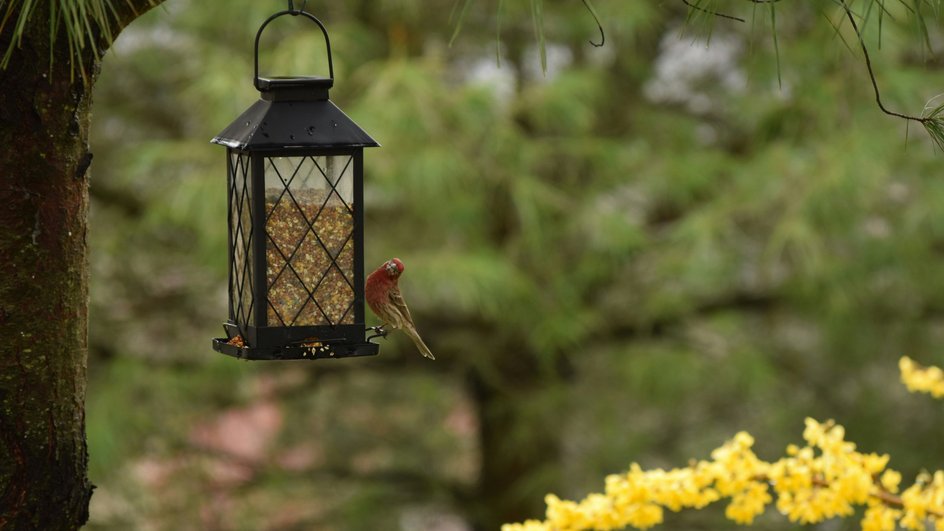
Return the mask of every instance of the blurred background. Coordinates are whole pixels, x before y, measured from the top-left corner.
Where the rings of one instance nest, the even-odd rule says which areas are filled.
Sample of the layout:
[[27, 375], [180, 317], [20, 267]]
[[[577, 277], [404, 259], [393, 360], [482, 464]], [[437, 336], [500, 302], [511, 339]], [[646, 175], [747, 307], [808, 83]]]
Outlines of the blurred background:
[[[749, 22], [689, 20], [683, 2], [596, 0], [607, 44], [596, 49], [597, 27], [580, 2], [546, 2], [543, 14], [545, 73], [529, 2], [471, 2], [453, 45], [449, 46], [461, 6], [452, 0], [359, 0], [307, 3], [331, 32], [336, 76], [332, 99], [384, 146], [365, 153], [366, 252], [368, 271], [395, 255], [407, 264], [401, 286], [437, 362], [425, 361], [401, 334], [391, 334], [378, 358], [311, 362], [246, 363], [214, 353], [209, 346], [227, 316], [226, 151], [208, 141], [259, 97], [252, 85], [252, 42], [258, 26], [285, 2], [169, 0], [126, 30], [106, 57], [94, 98], [91, 246], [91, 325], [87, 422], [94, 494], [89, 529], [446, 530], [496, 529], [501, 523], [542, 516], [545, 493], [580, 498], [635, 461], [647, 468], [684, 466], [744, 429], [756, 436], [758, 455], [772, 461], [801, 436], [804, 417], [837, 420], [864, 451], [887, 452], [908, 482], [922, 469], [944, 469], [942, 403], [907, 393], [898, 381], [897, 359], [906, 354], [923, 363], [944, 363], [944, 159], [922, 130], [879, 112], [856, 41], [834, 3], [810, 2], [777, 5], [775, 42], [769, 12], [732, 5]], [[914, 115], [944, 87], [941, 22], [929, 19], [925, 36], [903, 3], [888, 2], [880, 39], [875, 15], [865, 30], [886, 104]], [[262, 74], [324, 74], [323, 38], [311, 23], [285, 16], [269, 27], [262, 41]], [[729, 529], [721, 507], [669, 516], [664, 529]], [[791, 529], [786, 519], [770, 509], [755, 528]], [[856, 518], [821, 524], [822, 529], [858, 529]]]

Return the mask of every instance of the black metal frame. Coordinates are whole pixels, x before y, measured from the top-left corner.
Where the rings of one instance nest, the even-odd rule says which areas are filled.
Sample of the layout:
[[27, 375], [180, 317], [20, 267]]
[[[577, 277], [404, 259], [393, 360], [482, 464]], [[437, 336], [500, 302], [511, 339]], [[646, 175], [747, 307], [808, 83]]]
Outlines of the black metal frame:
[[[256, 281], [249, 273], [255, 265], [253, 258], [256, 254], [251, 246], [254, 239], [253, 220], [257, 218], [252, 207], [250, 190], [252, 182], [252, 171], [246, 166], [251, 159], [250, 154], [245, 151], [231, 149], [227, 151], [228, 225], [229, 277], [229, 321], [238, 327], [237, 334], [243, 337], [248, 337], [247, 327], [257, 314], [254, 307], [255, 293], [254, 285]], [[243, 257], [242, 264], [237, 258], [237, 246]], [[249, 227], [245, 227], [243, 222], [248, 217], [243, 214], [248, 214]], [[250, 297], [248, 308], [245, 303], [247, 291]]]
[[[298, 10], [290, 3], [288, 10], [277, 12], [264, 21], [257, 32], [254, 44], [254, 86], [261, 91], [266, 90], [274, 83], [279, 83], [285, 85], [295, 83], [299, 81], [303, 82], [315, 80], [322, 81], [324, 86], [329, 88], [333, 85], [334, 75], [330, 41], [327, 30], [320, 20], [304, 10]], [[320, 28], [325, 40], [329, 71], [329, 78], [298, 78], [294, 77], [288, 78], [267, 79], [259, 77], [259, 45], [263, 31], [274, 20], [285, 15], [302, 16], [312, 21]]]
[[[378, 353], [378, 345], [365, 341], [363, 219], [363, 148], [307, 148], [303, 149], [265, 150], [249, 152], [250, 164], [249, 179], [252, 228], [242, 242], [252, 251], [243, 258], [251, 262], [252, 280], [250, 285], [252, 310], [240, 318], [238, 306], [234, 306], [233, 301], [238, 299], [240, 307], [244, 300], [242, 290], [247, 289], [246, 282], [235, 278], [240, 270], [236, 263], [237, 231], [241, 231], [242, 218], [233, 221], [233, 213], [241, 211], [238, 203], [244, 199], [245, 190], [237, 190], [237, 167], [233, 166], [233, 156], [246, 155], [244, 150], [228, 149], [228, 167], [230, 287], [229, 319], [224, 325], [229, 339], [241, 335], [245, 346], [238, 347], [223, 339], [214, 340], [214, 348], [222, 353], [245, 359], [310, 359], [374, 355]], [[349, 279], [335, 261], [350, 241], [344, 243], [336, 256], [332, 255], [315, 231], [313, 225], [316, 218], [311, 220], [303, 238], [315, 237], [332, 261], [318, 283], [323, 282], [331, 268], [338, 268], [354, 292], [353, 301], [340, 320], [353, 311], [353, 324], [336, 324], [309, 326], [275, 325], [267, 322], [268, 291], [270, 287], [266, 277], [268, 269], [268, 244], [266, 226], [270, 212], [266, 212], [265, 193], [266, 159], [273, 157], [305, 158], [320, 156], [348, 156], [353, 188], [351, 205], [343, 202], [352, 215], [353, 278]], [[277, 278], [291, 267], [291, 257], [276, 249], [285, 261]], [[333, 194], [341, 197], [334, 187], [340, 183], [340, 178], [332, 183], [321, 170], [331, 187], [328, 198]], [[312, 302], [318, 287], [303, 286]], [[291, 195], [288, 183], [281, 177], [286, 189], [281, 193]], [[330, 324], [330, 317], [318, 307]], [[242, 265], [243, 276], [249, 267]], [[340, 175], [346, 175], [347, 167]]]
[[[288, 10], [279, 12], [266, 19], [257, 32], [254, 47], [254, 85], [262, 94], [259, 100], [211, 141], [227, 147], [227, 172], [229, 280], [228, 320], [224, 325], [226, 337], [213, 339], [213, 348], [219, 352], [244, 359], [310, 359], [376, 355], [379, 347], [365, 338], [363, 228], [363, 148], [380, 145], [328, 100], [328, 90], [333, 86], [334, 75], [330, 41], [326, 28], [317, 18], [301, 9], [297, 11], [290, 0]], [[284, 15], [301, 16], [314, 22], [324, 34], [330, 77], [259, 77], [259, 42], [265, 28], [274, 20]], [[289, 188], [294, 175], [287, 181], [279, 174], [284, 189], [270, 212], [266, 212], [266, 159], [273, 157], [315, 157], [320, 156], [350, 156], [353, 205], [349, 205], [336, 189], [346, 170], [334, 182], [312, 158], [332, 189], [313, 219], [308, 218]], [[286, 193], [302, 213], [308, 226], [288, 256], [272, 239], [272, 245], [285, 263], [270, 285], [268, 281], [268, 219]], [[352, 217], [352, 232], [334, 255], [321, 239], [314, 225], [333, 195], [340, 197]], [[353, 292], [353, 301], [340, 317], [333, 320], [317, 301], [316, 293], [333, 268], [339, 271]], [[287, 323], [268, 299], [270, 291], [288, 268], [308, 296]], [[313, 288], [308, 286], [293, 266], [293, 259], [305, 240], [313, 236], [331, 261]], [[292, 326], [311, 302], [317, 307], [327, 324]], [[337, 262], [352, 239], [353, 243], [353, 280]], [[267, 321], [269, 305], [280, 321], [277, 326]], [[340, 325], [353, 310], [353, 323]], [[295, 169], [296, 174], [304, 160]]]

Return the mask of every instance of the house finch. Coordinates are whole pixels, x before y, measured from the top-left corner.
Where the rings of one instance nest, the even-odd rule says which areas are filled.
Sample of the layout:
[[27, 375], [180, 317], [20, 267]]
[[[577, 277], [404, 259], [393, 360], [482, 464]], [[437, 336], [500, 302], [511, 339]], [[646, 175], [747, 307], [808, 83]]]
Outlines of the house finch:
[[409, 310], [400, 292], [398, 285], [398, 279], [404, 270], [404, 264], [397, 258], [393, 258], [382, 265], [368, 276], [366, 283], [365, 296], [368, 304], [372, 310], [381, 320], [383, 324], [379, 328], [380, 334], [385, 335], [383, 328], [388, 325], [396, 329], [402, 329], [413, 341], [420, 352], [429, 359], [436, 359], [417, 332]]

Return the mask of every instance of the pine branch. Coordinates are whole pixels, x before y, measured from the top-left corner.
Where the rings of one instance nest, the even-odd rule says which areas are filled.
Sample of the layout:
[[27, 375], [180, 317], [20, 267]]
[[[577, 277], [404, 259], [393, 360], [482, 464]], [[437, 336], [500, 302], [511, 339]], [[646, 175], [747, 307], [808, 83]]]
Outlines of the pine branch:
[[[934, 105], [929, 102], [921, 116], [906, 114], [891, 110], [884, 104], [875, 74], [870, 55], [855, 15], [846, 0], [832, 0], [842, 8], [858, 39], [863, 55], [878, 107], [885, 114], [911, 122], [918, 122], [923, 126], [937, 147], [944, 152], [944, 104]], [[702, 6], [700, 0], [694, 3], [690, 0], [681, 0], [685, 5], [689, 7], [691, 11], [697, 11], [717, 17], [745, 23], [745, 19], [712, 10]], [[780, 76], [779, 53], [773, 8], [773, 4], [781, 0], [745, 0], [753, 4], [768, 4], [771, 8], [771, 21], [773, 28], [774, 47], [777, 52], [778, 71], [778, 81]], [[927, 31], [917, 4], [915, 10], [903, 3], [911, 12], [913, 16], [918, 17], [923, 33], [927, 42]], [[881, 27], [883, 15], [887, 11], [882, 0], [877, 0], [879, 4], [879, 23]], [[838, 35], [838, 27], [835, 27]]]
[[875, 96], [876, 103], [882, 112], [888, 115], [910, 121], [914, 121], [923, 125], [937, 146], [944, 152], [944, 105], [938, 105], [922, 116], [917, 116], [900, 113], [887, 108], [882, 100], [881, 95], [868, 50], [863, 37], [851, 9], [845, 0], [838, 0], [839, 4], [843, 9], [858, 39]]

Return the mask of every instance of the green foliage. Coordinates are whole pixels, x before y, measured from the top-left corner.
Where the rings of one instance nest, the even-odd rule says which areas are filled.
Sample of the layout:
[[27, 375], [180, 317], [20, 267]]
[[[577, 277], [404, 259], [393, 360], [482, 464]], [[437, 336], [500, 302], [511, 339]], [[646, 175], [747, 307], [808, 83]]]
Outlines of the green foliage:
[[934, 106], [932, 99], [926, 106], [922, 117], [928, 120], [922, 123], [928, 133], [937, 146], [944, 152], [944, 101]]
[[[559, 456], [522, 472], [505, 494], [539, 503], [549, 490], [578, 497], [631, 459], [655, 467], [705, 454], [741, 428], [759, 436], [759, 454], [778, 455], [804, 416], [839, 419], [863, 449], [891, 453], [907, 475], [938, 456], [940, 411], [897, 390], [895, 364], [900, 354], [939, 363], [944, 285], [939, 275], [944, 187], [932, 141], [914, 134], [904, 144], [903, 125], [877, 110], [860, 64], [814, 8], [777, 6], [777, 50], [763, 25], [714, 20], [708, 54], [678, 64], [668, 89], [648, 90], [664, 62], [706, 49], [681, 2], [661, 9], [648, 2], [596, 2], [608, 41], [601, 50], [587, 44], [594, 22], [580, 2], [543, 5], [544, 46], [535, 40], [531, 3], [502, 2], [501, 45], [493, 49], [499, 11], [473, 2], [366, 1], [326, 4], [317, 14], [331, 30], [337, 80], [331, 98], [384, 145], [364, 155], [367, 267], [397, 255], [407, 264], [402, 286], [419, 328], [439, 359], [423, 366], [401, 336], [384, 341], [380, 358], [333, 363], [249, 365], [215, 356], [208, 346], [226, 312], [225, 168], [223, 150], [207, 142], [257, 97], [251, 85], [251, 43], [258, 24], [278, 6], [242, 0], [220, 7], [185, 1], [143, 18], [119, 38], [97, 85], [93, 145], [91, 382], [88, 414], [96, 498], [90, 528], [218, 526], [252, 528], [386, 528], [424, 510], [492, 523], [476, 489], [486, 460], [482, 433], [509, 417], [498, 452], [517, 459], [533, 455], [543, 443], [555, 444]], [[890, 103], [910, 105], [941, 91], [944, 77], [921, 60], [925, 48], [900, 2], [854, 4], [868, 21], [865, 41], [875, 43], [882, 20], [882, 49], [874, 52]], [[192, 431], [260, 402], [275, 405], [284, 417], [260, 460], [240, 464], [192, 446]], [[324, 68], [321, 33], [289, 22], [267, 28], [262, 65], [275, 73], [309, 73]], [[164, 484], [135, 472], [155, 464], [188, 463], [188, 473], [169, 473]], [[678, 517], [678, 527], [712, 526], [711, 513]], [[474, 380], [500, 397], [483, 407]], [[940, 31], [939, 21], [921, 4], [929, 35]], [[784, 521], [769, 519], [769, 529], [785, 529]], [[720, 53], [723, 42], [733, 42], [731, 56]], [[941, 115], [935, 102], [925, 115]]]

